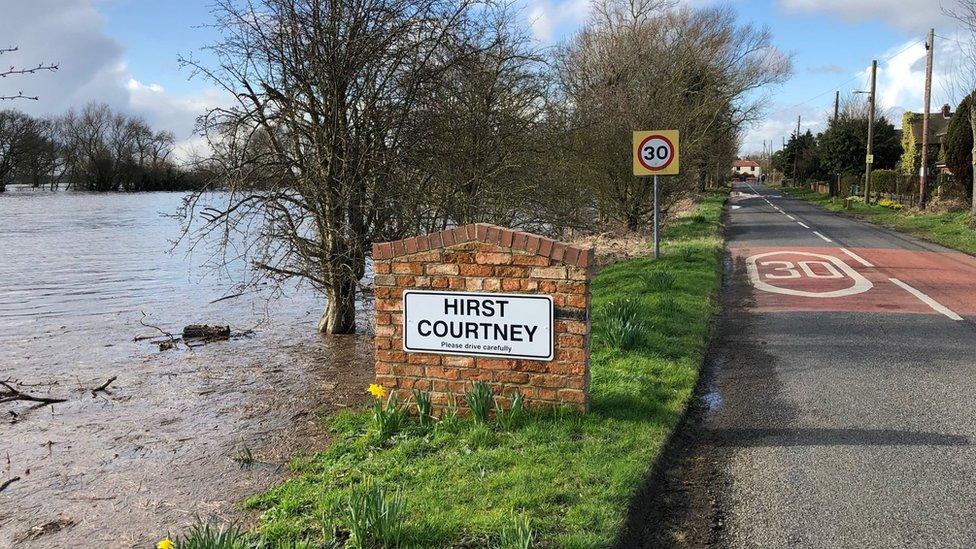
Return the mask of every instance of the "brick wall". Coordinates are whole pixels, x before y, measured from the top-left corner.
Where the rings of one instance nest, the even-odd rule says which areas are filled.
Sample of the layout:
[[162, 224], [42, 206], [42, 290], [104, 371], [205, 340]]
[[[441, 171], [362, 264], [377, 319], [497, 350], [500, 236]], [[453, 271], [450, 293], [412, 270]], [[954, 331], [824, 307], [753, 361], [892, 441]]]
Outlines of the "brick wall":
[[[373, 244], [375, 299], [375, 366], [376, 382], [398, 393], [402, 400], [408, 398], [414, 388], [432, 392], [435, 404], [444, 405], [454, 395], [458, 404], [464, 406], [463, 394], [480, 379], [490, 384], [502, 403], [518, 388], [529, 405], [566, 405], [585, 410], [588, 402], [590, 325], [589, 320], [590, 280], [594, 263], [594, 249], [574, 246], [536, 235], [485, 224], [472, 224], [444, 231], [397, 241]], [[402, 293], [408, 289], [541, 294], [552, 295], [554, 307], [553, 361], [542, 361], [403, 352]]]

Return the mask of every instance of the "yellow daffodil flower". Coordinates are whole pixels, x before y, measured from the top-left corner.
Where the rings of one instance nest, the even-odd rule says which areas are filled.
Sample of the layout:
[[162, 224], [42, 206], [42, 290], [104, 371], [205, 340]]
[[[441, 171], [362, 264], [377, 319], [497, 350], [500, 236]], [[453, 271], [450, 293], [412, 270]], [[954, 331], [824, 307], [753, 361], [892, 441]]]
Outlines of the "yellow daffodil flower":
[[386, 394], [386, 390], [381, 386], [377, 384], [370, 384], [370, 385], [367, 391], [377, 399], [382, 399]]
[[175, 549], [175, 544], [167, 537], [159, 541], [156, 545], [156, 549]]

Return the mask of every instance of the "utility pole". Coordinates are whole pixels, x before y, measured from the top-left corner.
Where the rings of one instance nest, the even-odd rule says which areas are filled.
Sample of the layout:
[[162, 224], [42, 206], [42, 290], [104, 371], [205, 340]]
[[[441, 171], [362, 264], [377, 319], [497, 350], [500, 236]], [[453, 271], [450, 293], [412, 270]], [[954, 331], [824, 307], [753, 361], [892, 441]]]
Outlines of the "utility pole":
[[797, 188], [798, 184], [797, 161], [799, 154], [799, 145], [801, 117], [802, 116], [798, 115], [797, 126], [794, 142], [794, 147], [793, 186]]
[[870, 191], [871, 189], [871, 177], [873, 158], [873, 145], [874, 129], [876, 80], [877, 61], [873, 59], [871, 70], [871, 85], [868, 99], [869, 103], [868, 124], [868, 137], [867, 146], [866, 169], [865, 187], [864, 194], [865, 203], [870, 203], [871, 199]]
[[926, 206], [926, 201], [928, 170], [929, 124], [933, 60], [934, 42], [934, 28], [931, 28], [928, 35], [928, 39], [926, 43], [927, 54], [927, 58], [924, 99], [924, 106], [922, 122], [922, 145], [920, 161], [919, 208], [924, 210]]
[[[840, 176], [839, 172], [836, 176], [836, 182], [832, 182], [828, 189], [828, 196], [832, 198], [838, 194], [840, 186]], [[835, 97], [833, 121], [836, 125], [839, 115], [840, 89], [835, 92]]]

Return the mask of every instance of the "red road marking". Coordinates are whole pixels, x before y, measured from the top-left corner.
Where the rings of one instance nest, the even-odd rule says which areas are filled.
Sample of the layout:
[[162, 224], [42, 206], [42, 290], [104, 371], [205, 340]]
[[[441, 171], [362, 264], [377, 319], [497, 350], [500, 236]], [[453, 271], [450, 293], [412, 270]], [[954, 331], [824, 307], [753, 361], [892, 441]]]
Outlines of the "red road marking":
[[[762, 282], [788, 290], [788, 294], [760, 289], [755, 290], [755, 309], [762, 311], [812, 311], [881, 312], [927, 314], [940, 314], [888, 278], [896, 278], [924, 293], [959, 315], [976, 315], [976, 258], [959, 253], [942, 253], [873, 248], [848, 248], [875, 267], [867, 267], [837, 247], [801, 247], [765, 248], [733, 248], [731, 252], [737, 268], [745, 269], [748, 258], [757, 256], [755, 273]], [[835, 263], [808, 254], [831, 256], [870, 282], [871, 288], [858, 292], [844, 292], [844, 288], [853, 288], [856, 281], [841, 268], [831, 269], [828, 264]], [[834, 297], [817, 297], [802, 294], [832, 292]]]

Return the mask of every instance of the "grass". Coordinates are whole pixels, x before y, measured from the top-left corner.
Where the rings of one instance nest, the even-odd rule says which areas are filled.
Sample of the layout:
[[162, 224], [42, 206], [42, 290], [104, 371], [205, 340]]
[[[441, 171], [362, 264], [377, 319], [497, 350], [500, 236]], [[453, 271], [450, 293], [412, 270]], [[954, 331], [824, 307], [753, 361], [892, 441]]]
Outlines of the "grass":
[[976, 231], [970, 224], [969, 212], [933, 213], [922, 213], [907, 209], [899, 211], [875, 204], [865, 204], [861, 202], [855, 202], [850, 210], [844, 209], [843, 199], [838, 198], [834, 199], [805, 188], [796, 188], [784, 187], [780, 189], [785, 193], [817, 204], [829, 210], [853, 215], [861, 219], [916, 236], [935, 243], [971, 254], [976, 254]]
[[696, 382], [719, 287], [722, 241], [719, 233], [723, 195], [705, 197], [696, 212], [671, 224], [663, 234], [662, 259], [640, 258], [606, 267], [592, 282], [593, 332], [602, 332], [615, 303], [629, 300], [642, 318], [642, 338], [626, 350], [594, 340], [591, 358], [591, 410], [585, 414], [562, 409], [525, 411], [520, 421], [476, 421], [450, 414], [425, 427], [412, 417], [388, 440], [371, 436], [371, 412], [349, 412], [331, 418], [335, 439], [323, 453], [293, 462], [295, 476], [280, 486], [248, 500], [246, 506], [260, 511], [259, 527], [252, 534], [262, 547], [285, 547], [306, 541], [331, 546], [357, 526], [350, 520], [350, 501], [358, 501], [364, 483], [398, 494], [404, 517], [397, 533], [403, 546], [424, 547], [461, 546], [526, 547], [537, 545], [568, 547], [600, 547], [612, 544], [624, 522], [628, 506], [685, 409]]

